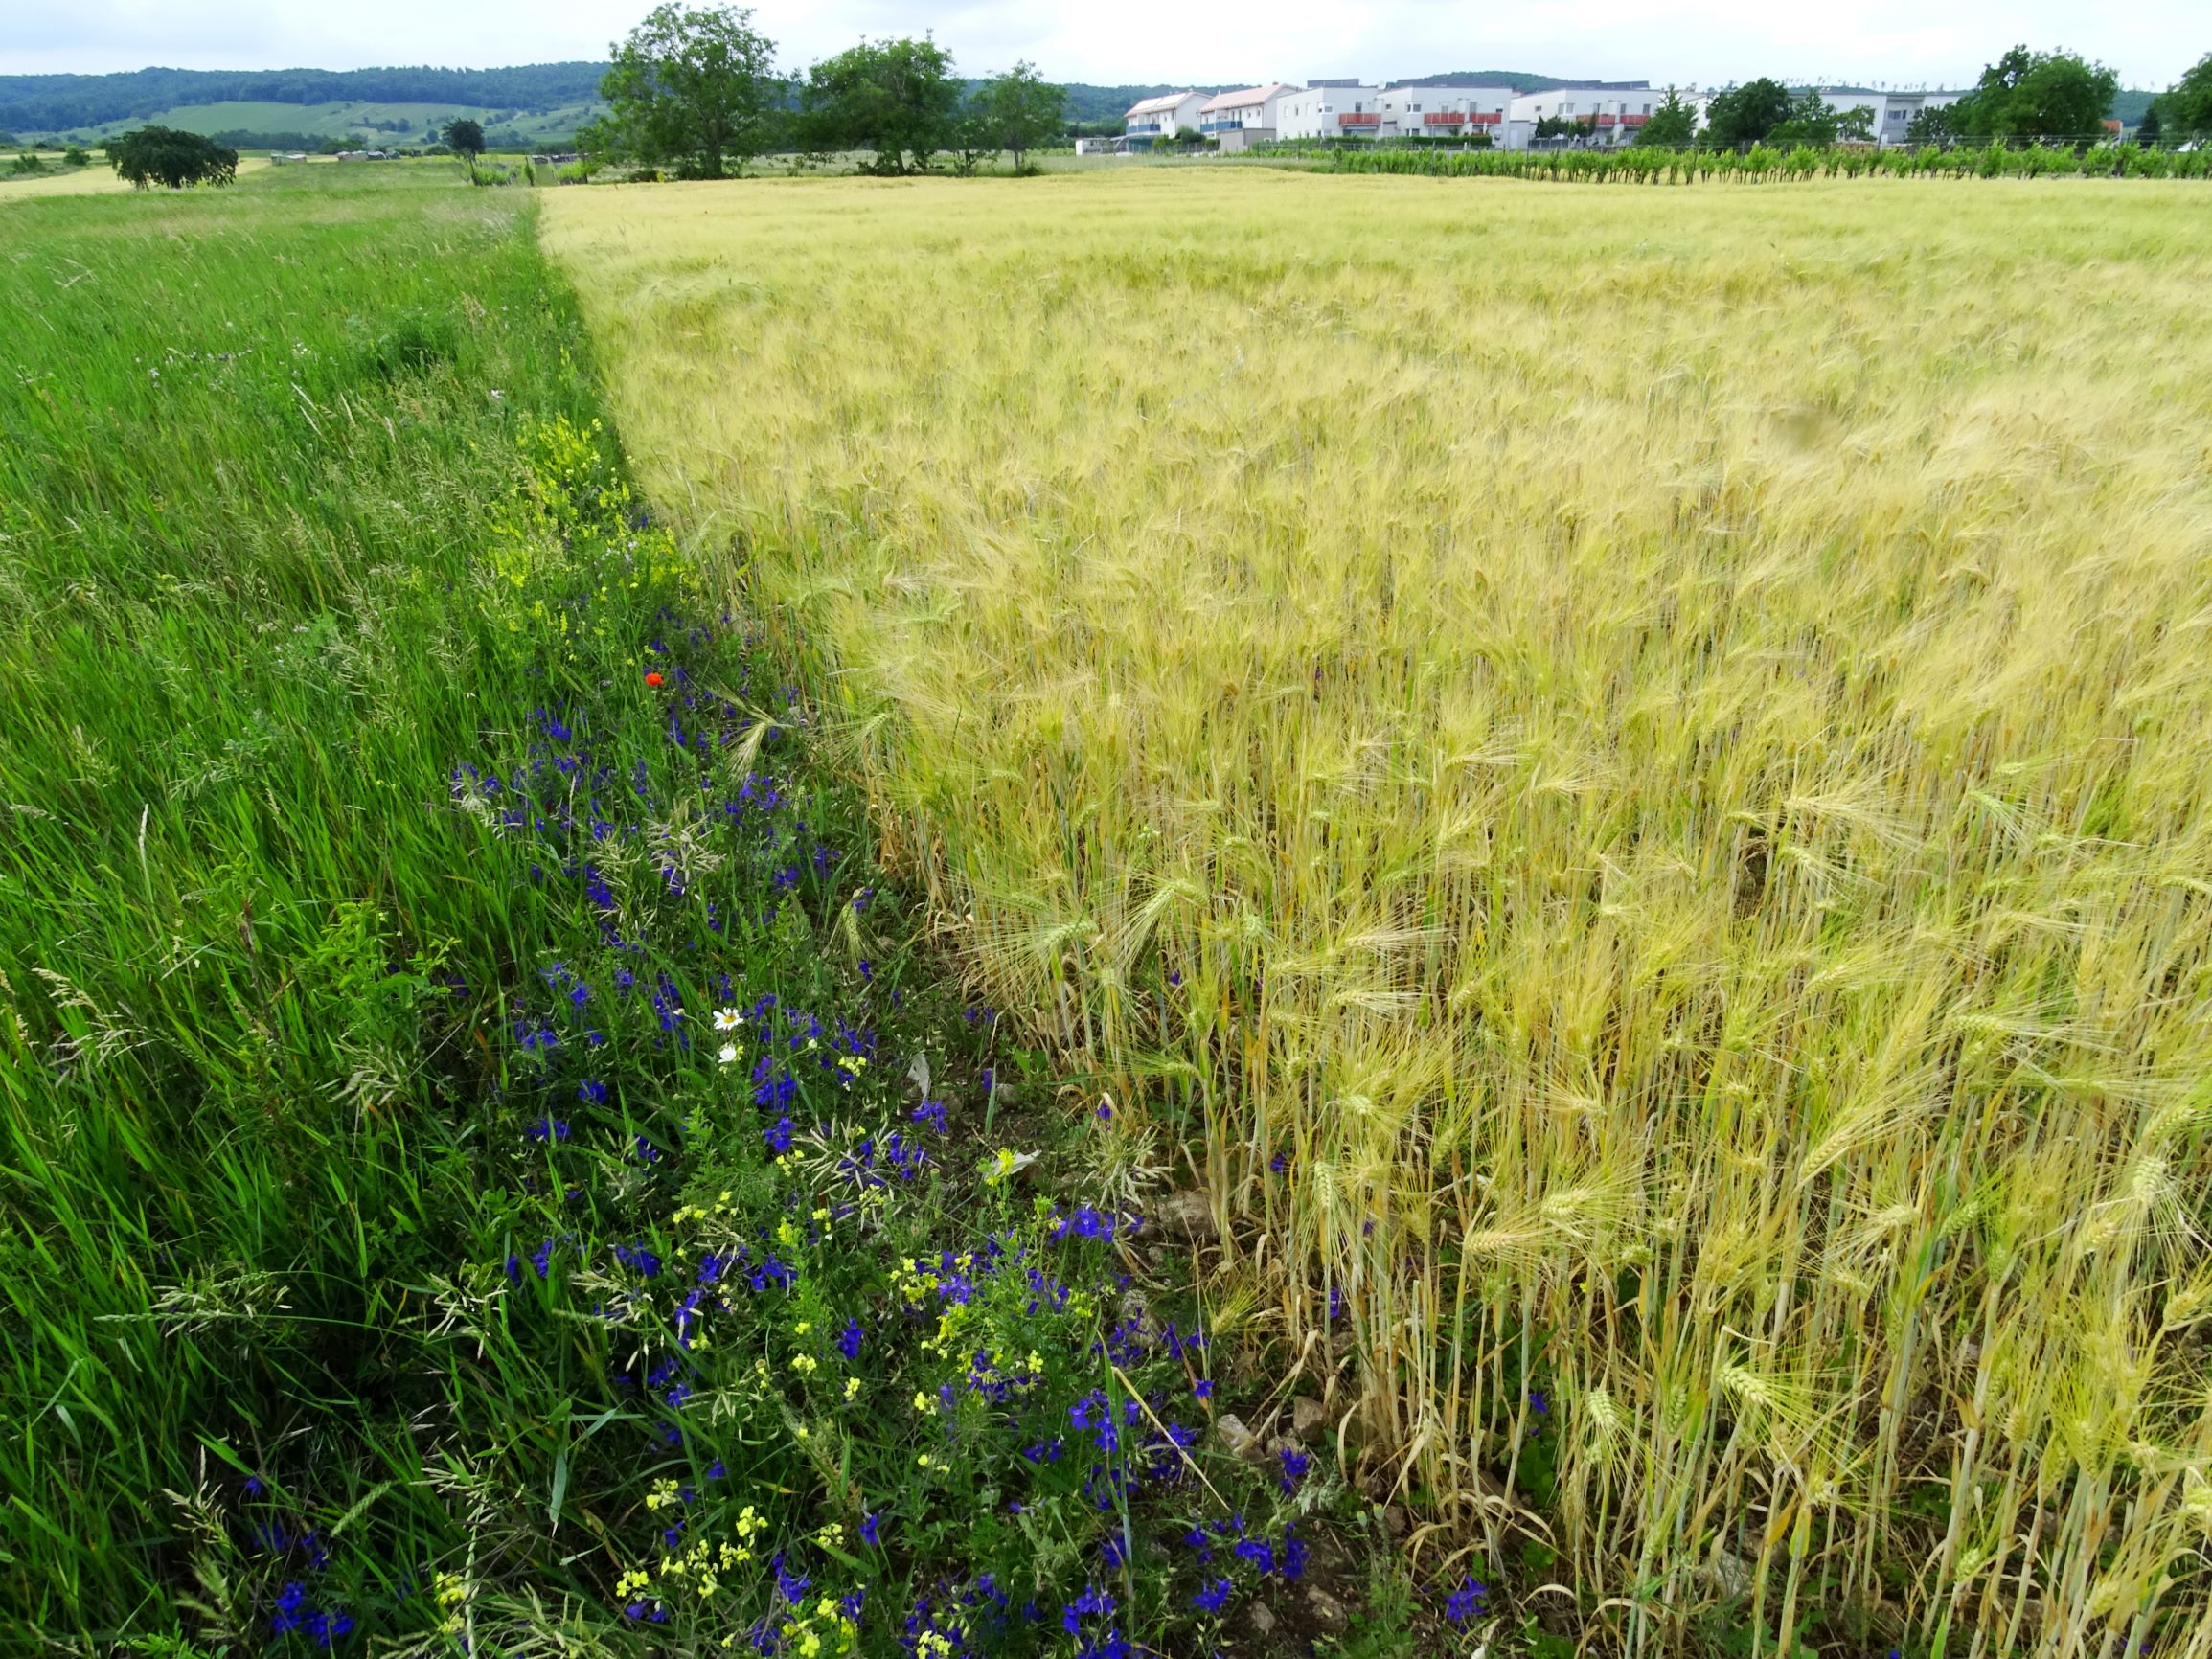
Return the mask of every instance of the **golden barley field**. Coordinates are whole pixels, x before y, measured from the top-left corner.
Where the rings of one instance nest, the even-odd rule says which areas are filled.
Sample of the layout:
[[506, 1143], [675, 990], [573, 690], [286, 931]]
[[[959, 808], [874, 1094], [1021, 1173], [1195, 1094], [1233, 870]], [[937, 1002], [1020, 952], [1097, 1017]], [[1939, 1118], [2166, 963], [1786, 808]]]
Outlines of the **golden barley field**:
[[1533, 1535], [1608, 1645], [1666, 1653], [1699, 1609], [1742, 1601], [1762, 1631], [1865, 1618], [1912, 1654], [2212, 1654], [2212, 212], [2190, 184], [1892, 180], [1668, 190], [1311, 175], [1220, 168], [1004, 180], [749, 182], [549, 194], [542, 235], [581, 285], [623, 426], [655, 499], [691, 534], [743, 542], [753, 586], [845, 726], [891, 858], [923, 882], [973, 981], [1124, 1105], [1129, 1172], [1148, 1156], [1212, 1194], [1223, 1239], [1207, 1261], [1218, 1329], [1260, 1345], [1291, 1392], [1327, 1396], [1347, 1469], [1412, 1509], [1417, 1553], [1505, 1555]]

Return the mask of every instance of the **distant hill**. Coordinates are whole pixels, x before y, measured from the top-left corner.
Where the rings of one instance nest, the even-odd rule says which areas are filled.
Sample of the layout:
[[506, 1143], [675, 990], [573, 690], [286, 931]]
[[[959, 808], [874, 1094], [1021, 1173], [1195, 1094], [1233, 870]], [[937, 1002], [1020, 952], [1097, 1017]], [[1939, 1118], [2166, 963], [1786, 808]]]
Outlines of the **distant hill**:
[[[27, 136], [93, 136], [153, 121], [237, 140], [243, 135], [331, 137], [421, 131], [424, 121], [469, 114], [490, 126], [535, 137], [561, 135], [598, 110], [598, 84], [607, 66], [602, 62], [570, 61], [483, 70], [399, 67], [353, 70], [201, 71], [157, 68], [109, 75], [0, 75], [0, 130]], [[1069, 84], [1069, 118], [1083, 123], [1118, 120], [1133, 102], [1178, 86]]]
[[1401, 80], [1392, 84], [1419, 86], [1460, 85], [1488, 86], [1509, 86], [1525, 93], [1547, 91], [1564, 86], [1630, 89], [1648, 85], [1648, 81], [1610, 81], [1559, 78], [1524, 71], [1483, 69], [1452, 72]]
[[202, 71], [158, 68], [110, 75], [0, 75], [0, 128], [25, 133], [53, 133], [104, 127], [191, 106], [226, 102], [299, 105], [346, 104], [429, 104], [444, 107], [540, 112], [595, 102], [604, 63], [574, 61], [479, 70], [405, 67], [350, 70]]
[[2109, 115], [2132, 128], [2140, 125], [2152, 101], [2159, 95], [2156, 91], [2142, 89], [2122, 89], [2116, 94]]

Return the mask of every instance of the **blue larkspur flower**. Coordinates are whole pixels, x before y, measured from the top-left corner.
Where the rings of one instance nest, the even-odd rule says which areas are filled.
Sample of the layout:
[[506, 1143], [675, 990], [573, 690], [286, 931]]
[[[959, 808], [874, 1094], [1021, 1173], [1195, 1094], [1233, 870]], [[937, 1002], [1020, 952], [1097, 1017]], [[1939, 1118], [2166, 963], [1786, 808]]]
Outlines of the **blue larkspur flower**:
[[1470, 1577], [1446, 1599], [1445, 1615], [1448, 1621], [1455, 1625], [1463, 1625], [1482, 1611], [1487, 1593], [1485, 1585]]

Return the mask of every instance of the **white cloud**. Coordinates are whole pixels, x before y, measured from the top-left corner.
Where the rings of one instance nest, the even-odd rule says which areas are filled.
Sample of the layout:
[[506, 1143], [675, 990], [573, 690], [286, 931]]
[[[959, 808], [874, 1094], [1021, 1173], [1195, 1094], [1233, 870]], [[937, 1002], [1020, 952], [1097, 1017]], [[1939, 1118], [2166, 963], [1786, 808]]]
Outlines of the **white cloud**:
[[[2212, 46], [2212, 26], [2200, 0], [2157, 0], [2087, 10], [2063, 0], [1865, 0], [1853, 7], [1778, 7], [1765, 0], [1524, 0], [1512, 7], [1473, 7], [1461, 0], [758, 0], [758, 21], [793, 68], [871, 34], [933, 33], [977, 74], [1026, 57], [1055, 79], [1104, 83], [1300, 79], [1334, 74], [1385, 78], [1480, 68], [1712, 84], [1761, 74], [1844, 81], [1960, 82], [2015, 42], [2076, 50], [2114, 65], [2126, 84], [2163, 86]], [[598, 57], [648, 9], [649, 0], [402, 0], [331, 6], [282, 0], [100, 0], [57, 6], [6, 0], [11, 17], [0, 52], [0, 72], [109, 71], [156, 64], [201, 68], [342, 67], [424, 62], [472, 66]]]

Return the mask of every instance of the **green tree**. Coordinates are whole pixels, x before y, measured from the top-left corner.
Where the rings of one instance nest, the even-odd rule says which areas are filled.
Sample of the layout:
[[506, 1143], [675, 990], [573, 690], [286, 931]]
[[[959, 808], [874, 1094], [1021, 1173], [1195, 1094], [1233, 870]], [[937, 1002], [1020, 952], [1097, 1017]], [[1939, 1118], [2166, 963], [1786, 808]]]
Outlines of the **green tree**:
[[810, 67], [800, 94], [802, 126], [810, 150], [865, 149], [873, 153], [872, 170], [894, 174], [921, 169], [954, 139], [963, 97], [950, 54], [930, 38], [864, 42]]
[[1693, 144], [1697, 131], [1696, 108], [1671, 84], [1650, 118], [1639, 129], [1633, 142], [1638, 146], [1650, 148], [1685, 148]]
[[1859, 104], [1836, 116], [1836, 140], [1854, 143], [1872, 143], [1875, 138], [1874, 128], [1876, 113], [1871, 105]]
[[65, 149], [63, 159], [65, 165], [72, 168], [81, 168], [90, 164], [90, 154], [79, 145], [71, 144]]
[[2067, 52], [2038, 54], [2021, 44], [1986, 68], [1976, 87], [1960, 100], [1952, 112], [1953, 129], [1962, 135], [1985, 139], [2082, 139], [2098, 137], [2119, 85], [2114, 71]]
[[1826, 147], [1836, 143], [1839, 119], [1818, 88], [1807, 87], [1792, 98], [1786, 117], [1763, 135], [1764, 141], [1776, 146], [1798, 146]]
[[952, 155], [953, 171], [959, 177], [973, 177], [980, 171], [983, 163], [995, 157], [1001, 148], [992, 127], [971, 102], [953, 122], [946, 147]]
[[475, 120], [467, 118], [455, 118], [446, 122], [442, 130], [443, 141], [454, 152], [472, 158], [482, 154], [487, 149], [483, 126]]
[[1033, 65], [1024, 60], [1003, 74], [987, 80], [970, 99], [970, 114], [994, 148], [1012, 152], [1017, 172], [1022, 167], [1025, 153], [1056, 138], [1065, 125], [1066, 89], [1043, 81]]
[[1763, 78], [1729, 87], [1715, 95], [1708, 107], [1704, 143], [1720, 148], [1733, 148], [1765, 141], [1775, 127], [1790, 118], [1794, 101], [1788, 88], [1770, 78]]
[[1947, 145], [1957, 136], [1957, 129], [1953, 122], [1951, 105], [1924, 105], [1910, 119], [1907, 125], [1906, 136], [1909, 142], [1919, 145]]
[[202, 135], [149, 125], [107, 143], [106, 149], [117, 173], [142, 189], [153, 184], [178, 190], [189, 184], [206, 183], [218, 186], [236, 181], [238, 151], [220, 147]]
[[2212, 137], [2212, 54], [2208, 54], [2194, 64], [2171, 89], [2153, 103], [2152, 112], [2158, 124], [2154, 136], [2168, 140], [2200, 140]]
[[689, 10], [672, 2], [661, 4], [612, 49], [612, 63], [600, 86], [611, 113], [577, 137], [596, 152], [627, 155], [654, 167], [669, 166], [681, 177], [718, 178], [766, 150], [773, 142], [786, 84], [773, 71], [774, 43], [752, 27], [753, 11], [727, 6]]

